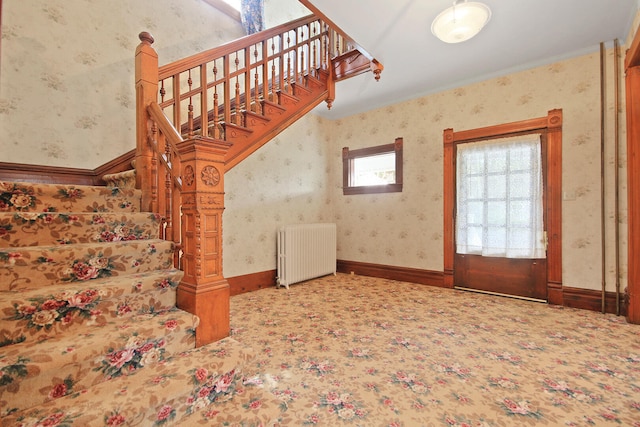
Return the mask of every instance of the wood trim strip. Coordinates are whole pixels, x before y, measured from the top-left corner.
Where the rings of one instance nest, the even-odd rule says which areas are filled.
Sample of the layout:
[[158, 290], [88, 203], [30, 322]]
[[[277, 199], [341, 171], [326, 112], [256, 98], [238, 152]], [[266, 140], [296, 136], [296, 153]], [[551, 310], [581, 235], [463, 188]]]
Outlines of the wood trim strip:
[[443, 273], [438, 271], [375, 264], [353, 261], [341, 260], [337, 260], [337, 271], [343, 273], [349, 274], [353, 272], [355, 274], [374, 277], [403, 281], [439, 287], [443, 287]]
[[87, 185], [93, 185], [95, 176], [94, 171], [87, 169], [60, 167], [56, 167], [41, 165], [35, 165], [15, 163], [0, 162], [0, 180], [12, 182], [27, 182], [47, 184], [64, 184]]
[[628, 252], [627, 296], [628, 300], [627, 320], [631, 323], [640, 324], [640, 266], [637, 261], [640, 257], [640, 94], [640, 31], [637, 31], [631, 47], [627, 53], [625, 60], [625, 70], [626, 74], [625, 83], [627, 139], [627, 174]]
[[626, 53], [624, 65], [626, 70], [633, 67], [640, 66], [640, 31], [636, 31], [636, 32], [629, 48]]
[[454, 229], [455, 217], [455, 209], [454, 192], [450, 190], [455, 188], [455, 175], [456, 167], [454, 135], [453, 129], [444, 129], [443, 136], [444, 148], [443, 155], [444, 161], [443, 184], [443, 212], [444, 210], [443, 222], [444, 260], [443, 258], [444, 270], [444, 287], [453, 288], [454, 284], [454, 257], [455, 251], [454, 247], [455, 235]]
[[135, 156], [135, 150], [132, 150], [100, 166], [93, 170], [89, 169], [73, 168], [3, 162], [0, 162], [0, 181], [15, 182], [27, 182], [47, 184], [97, 185], [105, 185], [101, 178], [106, 174], [116, 173], [132, 169], [131, 163]]
[[[583, 309], [593, 311], [602, 311], [602, 295], [601, 291], [569, 287], [563, 287], [563, 306], [572, 308]], [[616, 292], [606, 292], [605, 297], [605, 313], [616, 313]], [[626, 301], [621, 300], [620, 313], [624, 317], [627, 312], [627, 306]]]
[[[211, 49], [192, 55], [162, 66], [158, 68], [158, 82], [181, 72], [193, 68], [198, 67], [215, 59], [230, 55], [239, 50], [264, 41], [274, 36], [279, 35], [287, 31], [318, 20], [314, 15], [309, 15], [297, 19], [257, 33], [243, 37]], [[226, 63], [224, 70], [228, 69]]]
[[[443, 287], [443, 272], [411, 268], [376, 264], [344, 260], [337, 260], [337, 272], [348, 274], [352, 273], [360, 275], [439, 287]], [[269, 270], [260, 272], [228, 278], [231, 296], [276, 286], [276, 270]], [[595, 311], [601, 311], [601, 291], [561, 286], [556, 289], [563, 294], [562, 299], [565, 307]], [[614, 292], [607, 292], [605, 302], [606, 313], [616, 313], [616, 296]], [[627, 307], [624, 300], [621, 306], [621, 315], [626, 315]]]
[[268, 270], [260, 272], [228, 278], [226, 279], [229, 285], [231, 296], [249, 292], [257, 291], [257, 290], [269, 287], [276, 286], [276, 280], [277, 270]]
[[548, 116], [520, 121], [473, 129], [454, 132], [452, 131], [452, 142], [456, 143], [467, 142], [471, 142], [475, 140], [489, 138], [497, 138], [516, 133], [534, 132], [539, 130], [541, 131], [547, 128], [548, 122]]

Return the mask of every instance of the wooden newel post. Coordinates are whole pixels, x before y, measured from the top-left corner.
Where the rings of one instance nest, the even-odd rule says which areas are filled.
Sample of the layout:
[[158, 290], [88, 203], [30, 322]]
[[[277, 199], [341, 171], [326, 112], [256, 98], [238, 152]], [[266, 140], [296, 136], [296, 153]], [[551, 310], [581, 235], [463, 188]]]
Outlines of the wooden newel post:
[[222, 273], [222, 218], [224, 207], [224, 158], [232, 143], [198, 136], [180, 143], [179, 149], [182, 161], [182, 177], [183, 181], [182, 198], [182, 237], [183, 247], [182, 266], [184, 277], [178, 288], [177, 301], [178, 307], [200, 317], [200, 323], [196, 330], [196, 346], [201, 346], [228, 336], [230, 331], [229, 306], [229, 285]]
[[142, 189], [142, 211], [151, 211], [151, 204], [153, 197], [153, 155], [152, 150], [147, 141], [149, 121], [149, 116], [147, 110], [148, 105], [152, 102], [157, 102], [158, 90], [158, 55], [151, 45], [154, 41], [153, 37], [148, 32], [143, 32], [138, 35], [141, 42], [136, 49], [135, 60], [136, 115], [136, 155], [135, 159], [136, 177], [136, 188]]

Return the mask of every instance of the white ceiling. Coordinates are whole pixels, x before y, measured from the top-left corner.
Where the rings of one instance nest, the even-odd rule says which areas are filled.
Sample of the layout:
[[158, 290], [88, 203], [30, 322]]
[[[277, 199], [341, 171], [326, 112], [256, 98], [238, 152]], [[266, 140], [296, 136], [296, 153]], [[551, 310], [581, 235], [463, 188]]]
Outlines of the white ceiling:
[[337, 83], [335, 100], [331, 111], [323, 104], [313, 111], [324, 117], [335, 119], [425, 95], [572, 57], [598, 51], [601, 41], [611, 48], [615, 38], [623, 46], [639, 6], [640, 0], [482, 0], [492, 11], [491, 19], [478, 36], [460, 44], [445, 44], [433, 36], [430, 29], [432, 20], [442, 11], [453, 4], [453, 0], [312, 0], [312, 4], [330, 19], [385, 66], [380, 81], [376, 83], [371, 72]]

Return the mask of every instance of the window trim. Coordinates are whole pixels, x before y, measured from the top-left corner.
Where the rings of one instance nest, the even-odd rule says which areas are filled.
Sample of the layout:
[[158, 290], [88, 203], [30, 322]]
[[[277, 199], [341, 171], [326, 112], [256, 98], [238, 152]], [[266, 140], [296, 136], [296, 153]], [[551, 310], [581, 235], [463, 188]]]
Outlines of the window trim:
[[[394, 143], [352, 150], [347, 147], [342, 148], [343, 172], [343, 195], [368, 194], [402, 192], [403, 186], [403, 137], [397, 137]], [[352, 178], [352, 171], [354, 160], [360, 158], [383, 154], [392, 152], [395, 153], [395, 178], [396, 182], [393, 184], [362, 186], [351, 186]]]

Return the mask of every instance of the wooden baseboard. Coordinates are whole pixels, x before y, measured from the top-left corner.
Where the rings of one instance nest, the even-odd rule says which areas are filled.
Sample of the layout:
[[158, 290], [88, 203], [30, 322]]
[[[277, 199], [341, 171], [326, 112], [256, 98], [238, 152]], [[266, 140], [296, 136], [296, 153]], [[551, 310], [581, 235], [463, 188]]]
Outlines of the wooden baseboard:
[[[352, 272], [359, 275], [402, 281], [439, 287], [444, 287], [444, 276], [443, 272], [359, 262], [343, 260], [337, 260], [337, 272], [349, 274]], [[562, 305], [566, 307], [576, 308], [594, 311], [601, 311], [601, 295], [599, 291], [557, 285], [553, 287], [554, 301], [549, 300], [550, 304]], [[230, 288], [230, 294], [234, 295], [254, 291], [268, 287], [276, 286], [276, 269], [261, 272], [227, 278]], [[605, 312], [610, 313], [616, 313], [616, 294], [608, 291], [605, 295]], [[627, 311], [627, 300], [625, 295], [620, 295], [620, 315], [626, 316]]]
[[92, 170], [86, 169], [47, 166], [0, 162], [0, 180], [10, 182], [24, 182], [44, 184], [63, 184], [86, 185], [93, 185], [96, 176]]
[[[356, 274], [402, 281], [441, 287], [446, 287], [443, 272], [365, 263], [351, 261], [337, 260], [337, 271], [346, 274], [353, 272]], [[601, 292], [593, 290], [568, 287], [557, 284], [550, 284], [550, 294], [549, 303], [574, 308], [596, 311], [601, 311]], [[605, 313], [616, 313], [616, 297], [614, 292], [605, 292]], [[626, 295], [620, 295], [620, 315], [627, 316], [627, 300]]]
[[132, 169], [131, 162], [135, 156], [135, 149], [122, 155], [100, 166], [93, 170], [89, 169], [61, 167], [15, 163], [0, 162], [0, 181], [15, 182], [25, 182], [45, 184], [93, 185], [103, 185], [102, 176], [106, 174], [116, 173]]
[[[602, 311], [602, 295], [601, 291], [577, 288], [569, 287], [564, 286], [563, 289], [563, 305], [567, 307], [583, 309], [594, 311]], [[616, 313], [616, 296], [614, 292], [605, 292], [605, 313]], [[623, 293], [620, 297], [620, 315], [626, 316], [627, 312], [627, 298]]]
[[343, 273], [349, 273], [353, 272], [355, 274], [375, 277], [421, 284], [440, 287], [444, 286], [443, 272], [402, 267], [374, 264], [343, 260], [337, 260], [337, 271]]
[[231, 296], [254, 291], [272, 286], [276, 286], [276, 270], [270, 270], [261, 272], [227, 278], [227, 282], [229, 283], [230, 293]]

